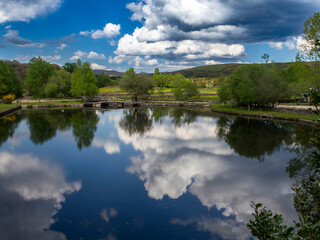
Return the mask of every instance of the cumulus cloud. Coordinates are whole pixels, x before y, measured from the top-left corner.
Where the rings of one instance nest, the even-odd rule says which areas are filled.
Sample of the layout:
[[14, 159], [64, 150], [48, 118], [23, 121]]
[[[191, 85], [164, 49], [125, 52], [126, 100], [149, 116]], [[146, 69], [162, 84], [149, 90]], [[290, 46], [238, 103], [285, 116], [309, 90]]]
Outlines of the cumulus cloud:
[[120, 35], [120, 31], [121, 27], [120, 24], [117, 24], [107, 23], [103, 29], [101, 30], [100, 30], [82, 31], [78, 34], [84, 36], [88, 36], [90, 35], [93, 39], [110, 38]]
[[127, 168], [127, 172], [137, 175], [144, 183], [145, 188], [149, 196], [155, 199], [161, 199], [165, 196], [175, 199], [188, 192], [194, 195], [208, 208], [214, 207], [221, 211], [225, 217], [235, 217], [236, 221], [243, 224], [251, 218], [251, 212], [250, 201], [265, 203], [267, 207], [282, 214], [289, 221], [297, 218], [292, 204], [292, 198], [291, 181], [285, 173], [287, 162], [278, 159], [285, 159], [281, 151], [274, 153], [273, 157], [266, 157], [264, 163], [245, 158], [235, 154], [228, 144], [220, 140], [217, 136], [218, 129], [216, 123], [217, 119], [211, 118], [200, 118], [195, 122], [177, 127], [168, 124], [166, 119], [163, 124], [154, 124], [152, 129], [143, 135], [138, 134], [129, 136], [124, 130], [119, 127], [118, 120], [114, 119], [119, 138], [123, 143], [132, 145], [138, 151], [143, 154], [139, 156], [133, 156], [131, 160], [132, 164]]
[[46, 14], [52, 12], [56, 10], [60, 7], [61, 0], [9, 0], [11, 1], [5, 0], [0, 0], [0, 23], [3, 23], [13, 21], [28, 21], [37, 17], [37, 16]]
[[96, 70], [107, 70], [107, 67], [102, 65], [100, 65], [96, 63], [91, 63], [91, 69]]
[[104, 54], [99, 54], [95, 52], [91, 51], [87, 56], [88, 59], [101, 59], [99, 60], [104, 59], [106, 58]]
[[73, 56], [69, 59], [72, 60], [72, 61], [84, 58], [91, 59], [99, 59], [97, 60], [105, 59], [105, 58], [104, 54], [100, 54], [92, 51], [88, 53], [80, 50], [79, 50], [74, 53], [74, 56]]
[[66, 181], [62, 169], [53, 164], [42, 161], [31, 155], [19, 155], [6, 152], [0, 153], [0, 198], [2, 213], [0, 216], [0, 229], [3, 239], [15, 239], [19, 236], [23, 236], [23, 239], [66, 239], [64, 234], [50, 230], [50, 226], [54, 221], [52, 217], [61, 207], [61, 203], [65, 201], [65, 195], [73, 193], [81, 189], [81, 182], [79, 181], [68, 183]]
[[8, 30], [8, 31], [4, 36], [5, 41], [8, 43], [21, 47], [36, 47], [41, 48], [46, 46], [46, 44], [42, 43], [35, 43], [29, 40], [22, 38], [19, 36], [19, 32], [16, 30]]
[[[120, 153], [120, 148], [119, 143], [109, 140], [105, 140], [97, 138], [92, 141], [93, 146], [98, 147], [98, 148], [103, 147], [106, 152], [107, 153], [111, 155], [111, 154]], [[100, 67], [99, 69], [101, 69]]]
[[135, 29], [133, 33], [124, 35], [120, 40], [113, 61], [115, 63], [122, 63], [124, 58], [117, 56], [127, 55], [143, 57], [147, 55], [162, 61], [175, 61], [177, 66], [183, 65], [178, 62], [188, 62], [187, 66], [218, 62], [236, 62], [245, 55], [244, 43], [267, 43], [271, 46], [277, 48], [287, 47], [292, 50], [295, 44], [286, 40], [301, 33], [302, 25], [306, 18], [312, 14], [315, 7], [320, 7], [320, 3], [308, 0], [299, 1], [293, 0], [277, 1], [273, 0], [269, 1], [264, 0], [258, 1], [246, 0], [242, 1], [200, 0], [179, 0], [175, 1], [163, 0], [143, 0], [127, 4], [127, 8], [132, 12], [131, 21], [141, 21], [142, 26]]

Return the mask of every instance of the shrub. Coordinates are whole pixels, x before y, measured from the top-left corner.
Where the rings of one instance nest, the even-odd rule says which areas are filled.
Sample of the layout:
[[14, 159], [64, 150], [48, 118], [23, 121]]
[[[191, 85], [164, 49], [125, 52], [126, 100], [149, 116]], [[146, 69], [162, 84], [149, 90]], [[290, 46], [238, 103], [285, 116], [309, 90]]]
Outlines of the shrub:
[[3, 98], [3, 102], [7, 104], [11, 104], [14, 100], [15, 99], [15, 95], [13, 94], [7, 94], [9, 95], [5, 95]]

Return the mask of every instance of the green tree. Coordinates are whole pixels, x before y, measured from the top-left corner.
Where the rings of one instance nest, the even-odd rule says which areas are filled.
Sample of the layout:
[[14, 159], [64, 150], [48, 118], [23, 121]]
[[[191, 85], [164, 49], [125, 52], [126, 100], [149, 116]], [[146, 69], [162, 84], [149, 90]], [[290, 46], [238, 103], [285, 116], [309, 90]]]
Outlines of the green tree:
[[144, 74], [136, 74], [134, 70], [134, 68], [131, 68], [125, 72], [125, 76], [121, 79], [119, 84], [120, 88], [131, 93], [133, 99], [136, 101], [143, 96], [147, 95], [151, 94], [150, 93], [154, 88], [154, 82], [151, 78]]
[[268, 63], [269, 61], [269, 54], [265, 53], [261, 58], [266, 62], [264, 63]]
[[63, 69], [70, 73], [73, 73], [76, 68], [77, 68], [77, 64], [75, 63], [65, 63], [63, 67]]
[[51, 76], [53, 76], [54, 72], [56, 71], [55, 67], [48, 62], [45, 61], [39, 57], [37, 58], [32, 58], [29, 63], [29, 67], [26, 79], [26, 85], [29, 90], [31, 94], [37, 97], [43, 97], [44, 95], [44, 88], [48, 81]]
[[316, 12], [313, 16], [309, 17], [304, 24], [303, 37], [304, 43], [299, 45], [299, 52], [297, 55], [297, 61], [304, 65], [305, 71], [303, 72], [304, 76], [300, 79], [302, 84], [307, 86], [311, 91], [310, 96], [313, 101], [313, 104], [318, 108], [320, 96], [320, 12]]
[[110, 76], [105, 74], [102, 72], [98, 74], [97, 75], [97, 87], [100, 88], [108, 86], [111, 82], [111, 80]]
[[248, 106], [249, 111], [251, 106], [265, 107], [269, 106], [273, 106], [278, 101], [285, 98], [290, 97], [289, 84], [286, 80], [282, 75], [280, 71], [275, 65], [268, 67], [264, 65], [246, 65], [242, 66], [233, 72], [231, 76], [228, 79], [228, 84], [230, 88], [231, 99], [236, 101], [239, 105]]
[[46, 97], [59, 98], [67, 97], [70, 96], [71, 82], [71, 73], [68, 72], [64, 70], [57, 70], [52, 77], [50, 77], [44, 89], [44, 93]]
[[77, 67], [75, 70], [72, 74], [71, 87], [70, 93], [75, 97], [90, 96], [94, 96], [98, 93], [97, 80], [88, 62], [82, 63], [79, 59], [77, 63]]
[[21, 84], [19, 80], [13, 70], [11, 66], [12, 65], [7, 64], [2, 61], [0, 61], [0, 98], [1, 98], [5, 95], [9, 94], [13, 94], [19, 97], [22, 95], [21, 88]]
[[198, 96], [199, 94], [196, 84], [195, 84], [188, 80], [181, 74], [177, 73], [179, 74], [174, 75], [173, 78], [172, 82], [173, 92], [176, 100], [182, 100], [187, 99], [194, 96]]
[[[289, 166], [286, 170], [290, 169], [290, 177], [295, 176], [300, 176], [301, 178], [297, 182], [297, 186], [293, 188], [294, 192], [294, 206], [298, 215], [299, 220], [294, 222], [294, 228], [282, 224], [282, 215], [274, 214], [271, 210], [267, 210], [261, 203], [253, 204], [254, 211], [253, 215], [254, 219], [249, 221], [247, 226], [251, 231], [252, 235], [262, 240], [267, 239], [282, 239], [287, 240], [291, 239], [296, 240], [304, 239], [309, 240], [320, 239], [320, 130], [318, 129], [313, 140], [315, 146], [313, 150], [306, 155], [303, 156], [303, 167], [299, 164], [295, 166]], [[304, 168], [306, 172], [298, 173], [292, 169], [297, 166], [300, 171]], [[298, 162], [296, 161], [290, 161], [289, 164], [295, 164]]]
[[221, 103], [225, 103], [227, 101], [231, 99], [231, 94], [229, 85], [227, 80], [224, 76], [220, 76], [218, 80], [218, 91], [217, 91], [219, 99]]

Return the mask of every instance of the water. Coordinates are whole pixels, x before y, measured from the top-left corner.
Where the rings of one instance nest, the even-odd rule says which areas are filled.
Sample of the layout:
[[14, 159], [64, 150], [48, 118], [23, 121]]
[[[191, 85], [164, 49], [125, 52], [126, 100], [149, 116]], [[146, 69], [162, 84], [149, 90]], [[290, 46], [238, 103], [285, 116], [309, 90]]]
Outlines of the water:
[[45, 111], [27, 111], [0, 119], [0, 239], [105, 239], [109, 240], [122, 239], [252, 239], [245, 225], [250, 218], [251, 211], [250, 202], [261, 202], [274, 211], [283, 214], [286, 224], [297, 218], [293, 205], [291, 188], [294, 180], [289, 177], [290, 172], [292, 176], [296, 170], [291, 161], [297, 154], [293, 149], [308, 151], [313, 130], [310, 126], [233, 117], [208, 113], [174, 109], [157, 109], [100, 111], [67, 110]]

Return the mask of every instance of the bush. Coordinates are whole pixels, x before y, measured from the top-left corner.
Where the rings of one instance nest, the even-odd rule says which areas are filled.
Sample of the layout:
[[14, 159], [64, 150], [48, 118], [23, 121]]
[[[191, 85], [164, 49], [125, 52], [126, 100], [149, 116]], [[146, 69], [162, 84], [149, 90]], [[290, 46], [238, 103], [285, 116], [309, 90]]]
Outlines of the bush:
[[7, 94], [9, 95], [5, 95], [3, 98], [3, 102], [7, 104], [11, 104], [14, 100], [15, 99], [15, 95], [13, 94]]

